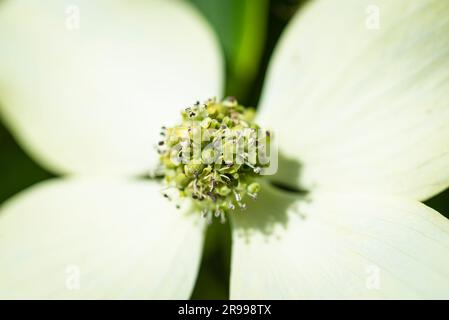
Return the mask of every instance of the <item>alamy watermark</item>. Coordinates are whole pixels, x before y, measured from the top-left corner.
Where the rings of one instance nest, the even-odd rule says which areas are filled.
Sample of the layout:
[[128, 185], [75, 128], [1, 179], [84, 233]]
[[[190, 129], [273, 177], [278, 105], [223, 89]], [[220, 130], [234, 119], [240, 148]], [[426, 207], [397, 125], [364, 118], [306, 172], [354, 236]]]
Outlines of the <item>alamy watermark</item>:
[[170, 158], [173, 163], [177, 165], [182, 164], [203, 164], [207, 165], [218, 164], [225, 166], [238, 165], [247, 165], [254, 168], [256, 172], [261, 175], [272, 175], [276, 173], [278, 165], [278, 149], [272, 132], [260, 129], [248, 128], [243, 128], [239, 130], [230, 130], [225, 128], [217, 129], [206, 129], [201, 126], [201, 123], [193, 123], [187, 127], [177, 127], [169, 134], [173, 135], [173, 140], [169, 135], [167, 141], [177, 141], [174, 145], [170, 146]]
[[73, 31], [74, 30], [78, 30], [80, 29], [81, 17], [81, 12], [79, 6], [75, 5], [69, 5], [65, 7], [65, 27], [69, 30]]
[[370, 5], [366, 7], [365, 12], [366, 12], [365, 27], [369, 30], [379, 30], [380, 28], [380, 8], [376, 5]]
[[378, 266], [374, 265], [370, 265], [366, 267], [366, 275], [367, 273], [366, 282], [366, 288], [370, 290], [379, 290], [381, 286], [381, 270]]
[[65, 268], [65, 287], [69, 290], [71, 291], [76, 290], [80, 290], [81, 288], [81, 271], [79, 266], [75, 265], [70, 265]]

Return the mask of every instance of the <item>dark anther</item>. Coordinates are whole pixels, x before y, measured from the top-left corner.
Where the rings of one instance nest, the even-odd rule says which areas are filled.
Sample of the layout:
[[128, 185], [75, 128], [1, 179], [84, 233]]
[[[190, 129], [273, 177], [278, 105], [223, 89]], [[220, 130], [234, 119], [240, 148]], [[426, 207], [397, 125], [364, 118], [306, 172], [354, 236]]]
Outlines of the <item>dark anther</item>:
[[216, 203], [217, 198], [216, 197], [213, 193], [209, 192], [208, 191], [208, 195], [214, 203], [215, 201]]

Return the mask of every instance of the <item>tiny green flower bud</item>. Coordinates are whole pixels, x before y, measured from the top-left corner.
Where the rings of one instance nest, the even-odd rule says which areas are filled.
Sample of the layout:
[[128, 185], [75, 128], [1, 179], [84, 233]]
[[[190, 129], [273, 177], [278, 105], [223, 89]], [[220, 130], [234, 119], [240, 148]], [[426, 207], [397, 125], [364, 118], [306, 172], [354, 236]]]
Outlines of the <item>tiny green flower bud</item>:
[[223, 124], [228, 127], [232, 126], [232, 121], [230, 117], [226, 116], [225, 116], [222, 121]]
[[233, 97], [229, 97], [223, 100], [223, 105], [227, 107], [236, 107], [238, 105], [237, 100]]
[[187, 186], [190, 181], [190, 180], [185, 174], [181, 173], [175, 177], [175, 181], [176, 185], [179, 189], [183, 189]]
[[227, 186], [226, 185], [222, 186], [222, 187], [218, 189], [219, 194], [222, 196], [226, 196], [230, 194], [231, 193], [231, 189]]
[[256, 182], [252, 182], [254, 183], [249, 184], [247, 188], [247, 191], [252, 194], [257, 194], [260, 190], [260, 184]]
[[203, 120], [201, 123], [201, 127], [205, 129], [209, 128], [212, 123], [212, 119], [208, 117], [204, 119]]
[[170, 169], [172, 169], [176, 168], [176, 164], [172, 161], [170, 156], [166, 156], [161, 158], [162, 164], [166, 167]]
[[184, 173], [187, 177], [192, 178], [198, 176], [201, 172], [204, 166], [201, 164], [186, 164], [184, 167]]
[[208, 148], [202, 152], [202, 158], [205, 164], [211, 164], [215, 162], [217, 158], [217, 151], [212, 148]]
[[203, 175], [207, 175], [213, 171], [211, 170], [213, 170], [211, 166], [208, 166], [204, 168], [202, 172]]

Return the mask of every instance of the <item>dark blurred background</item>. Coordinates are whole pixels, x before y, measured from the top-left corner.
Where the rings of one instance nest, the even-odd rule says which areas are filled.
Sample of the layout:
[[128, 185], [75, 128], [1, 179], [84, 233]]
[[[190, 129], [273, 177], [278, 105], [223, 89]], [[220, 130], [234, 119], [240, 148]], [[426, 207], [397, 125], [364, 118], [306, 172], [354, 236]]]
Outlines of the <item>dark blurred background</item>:
[[[282, 31], [296, 11], [301, 9], [305, 2], [314, 0], [187, 0], [199, 9], [215, 30], [220, 40], [226, 59], [227, 67], [226, 71], [227, 77], [225, 94], [235, 96], [244, 105], [256, 107], [261, 91], [269, 59]], [[208, 230], [204, 253], [198, 278], [193, 294], [192, 299], [229, 299], [229, 286], [231, 237], [229, 224], [222, 225], [215, 222]], [[26, 188], [40, 181], [51, 178], [52, 174], [44, 170], [26, 155], [0, 121], [0, 204], [13, 195]], [[445, 191], [425, 203], [449, 218], [449, 191]]]

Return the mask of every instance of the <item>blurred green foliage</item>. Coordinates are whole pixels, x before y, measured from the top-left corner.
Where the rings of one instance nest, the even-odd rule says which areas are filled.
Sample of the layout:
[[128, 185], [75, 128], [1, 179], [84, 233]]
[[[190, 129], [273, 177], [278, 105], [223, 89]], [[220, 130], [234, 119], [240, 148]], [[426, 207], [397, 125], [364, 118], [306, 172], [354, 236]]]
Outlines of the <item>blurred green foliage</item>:
[[0, 123], [0, 204], [13, 195], [26, 188], [36, 183], [51, 177], [53, 176], [51, 174], [43, 169], [30, 158], [28, 156], [19, 146], [5, 127], [1, 121]]
[[[256, 106], [261, 92], [267, 66], [273, 50], [283, 29], [299, 6], [303, 4], [304, 0], [189, 0], [201, 11], [214, 28], [224, 50], [227, 66], [226, 94], [236, 96], [243, 104]], [[192, 298], [197, 299], [227, 299], [229, 295], [229, 285], [231, 245], [230, 223], [223, 225], [215, 222], [208, 230], [204, 246], [204, 253], [196, 286]], [[0, 204], [16, 193], [40, 181], [53, 177], [51, 173], [47, 172], [32, 160], [26, 154], [19, 146], [4, 126], [0, 122]], [[449, 189], [426, 202], [430, 206], [449, 217]]]
[[268, 7], [268, 0], [190, 0], [203, 14], [213, 27], [220, 41], [225, 55], [226, 63], [226, 94], [235, 96], [245, 100], [248, 90], [257, 73], [265, 42], [266, 26]]

